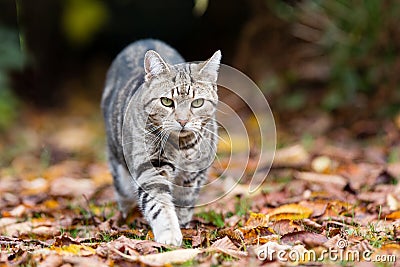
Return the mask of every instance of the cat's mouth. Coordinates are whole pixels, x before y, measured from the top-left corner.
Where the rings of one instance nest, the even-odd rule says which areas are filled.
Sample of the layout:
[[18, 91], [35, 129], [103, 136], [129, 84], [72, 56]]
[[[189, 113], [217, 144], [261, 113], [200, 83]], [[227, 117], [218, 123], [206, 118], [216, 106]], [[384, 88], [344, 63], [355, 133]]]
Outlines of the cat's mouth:
[[182, 128], [184, 129], [182, 129], [176, 132], [178, 132], [179, 137], [185, 137], [193, 133], [194, 132], [188, 129]]

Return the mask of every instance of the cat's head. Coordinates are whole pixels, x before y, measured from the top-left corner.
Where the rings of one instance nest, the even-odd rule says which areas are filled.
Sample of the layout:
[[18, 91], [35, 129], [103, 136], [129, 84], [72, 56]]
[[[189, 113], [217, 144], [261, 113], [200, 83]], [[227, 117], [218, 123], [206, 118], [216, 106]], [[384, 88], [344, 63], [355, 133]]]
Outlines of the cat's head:
[[203, 62], [197, 63], [184, 63], [175, 65], [171, 65], [164, 61], [162, 57], [154, 51], [150, 50], [145, 55], [144, 64], [146, 89], [148, 93], [148, 102], [145, 107], [151, 123], [156, 126], [160, 126], [163, 130], [172, 133], [177, 133], [181, 135], [192, 132], [200, 132], [202, 127], [213, 120], [218, 100], [216, 83], [220, 64], [221, 55], [220, 51], [215, 52], [211, 58]]

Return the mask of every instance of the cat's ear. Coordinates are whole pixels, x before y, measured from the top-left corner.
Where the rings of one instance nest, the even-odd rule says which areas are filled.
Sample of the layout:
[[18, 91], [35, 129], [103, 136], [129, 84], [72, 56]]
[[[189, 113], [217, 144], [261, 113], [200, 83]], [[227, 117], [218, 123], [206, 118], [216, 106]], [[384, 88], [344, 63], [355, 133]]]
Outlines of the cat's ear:
[[163, 60], [159, 54], [153, 50], [150, 50], [146, 52], [144, 59], [144, 67], [146, 75], [145, 76], [145, 80], [148, 81], [153, 77], [160, 74], [165, 72], [169, 72], [170, 70], [167, 63]]
[[215, 83], [217, 80], [221, 57], [221, 51], [219, 50], [214, 53], [212, 57], [204, 62], [199, 64], [200, 66], [199, 74], [205, 77], [207, 77], [212, 80], [211, 81]]

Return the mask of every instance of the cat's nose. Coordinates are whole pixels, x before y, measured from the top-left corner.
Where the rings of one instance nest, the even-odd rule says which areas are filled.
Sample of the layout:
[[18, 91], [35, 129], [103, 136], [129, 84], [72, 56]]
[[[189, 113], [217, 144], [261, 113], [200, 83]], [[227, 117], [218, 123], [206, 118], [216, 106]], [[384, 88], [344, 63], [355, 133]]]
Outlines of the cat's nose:
[[176, 121], [183, 127], [187, 124], [188, 120], [182, 119], [177, 119]]

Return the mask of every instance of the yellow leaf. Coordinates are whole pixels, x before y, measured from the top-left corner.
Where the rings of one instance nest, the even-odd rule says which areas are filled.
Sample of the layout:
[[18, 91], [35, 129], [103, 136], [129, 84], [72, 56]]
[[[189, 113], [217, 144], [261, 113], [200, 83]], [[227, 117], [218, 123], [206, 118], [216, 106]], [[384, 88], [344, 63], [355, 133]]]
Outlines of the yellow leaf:
[[395, 211], [391, 213], [386, 216], [386, 219], [391, 219], [393, 220], [400, 219], [400, 211]]
[[249, 150], [249, 140], [239, 135], [229, 134], [222, 132], [221, 134], [220, 132], [220, 137], [218, 143], [218, 153], [227, 154], [235, 153], [246, 152]]
[[71, 244], [67, 246], [57, 247], [52, 247], [49, 249], [58, 253], [56, 254], [63, 255], [70, 255], [87, 256], [92, 255], [96, 253], [96, 250], [90, 247], [83, 245]]
[[297, 220], [307, 218], [312, 214], [313, 210], [307, 207], [302, 206], [297, 204], [289, 204], [278, 207], [267, 214], [267, 218], [268, 217], [270, 221], [278, 221], [286, 219], [291, 220]]
[[259, 213], [255, 213], [251, 212], [250, 215], [250, 216], [245, 225], [246, 226], [254, 227], [263, 226], [267, 226], [268, 220], [267, 216], [265, 214]]
[[46, 207], [48, 209], [55, 209], [59, 207], [59, 203], [57, 201], [53, 199], [48, 199], [50, 200], [46, 200], [43, 204], [45, 208]]

